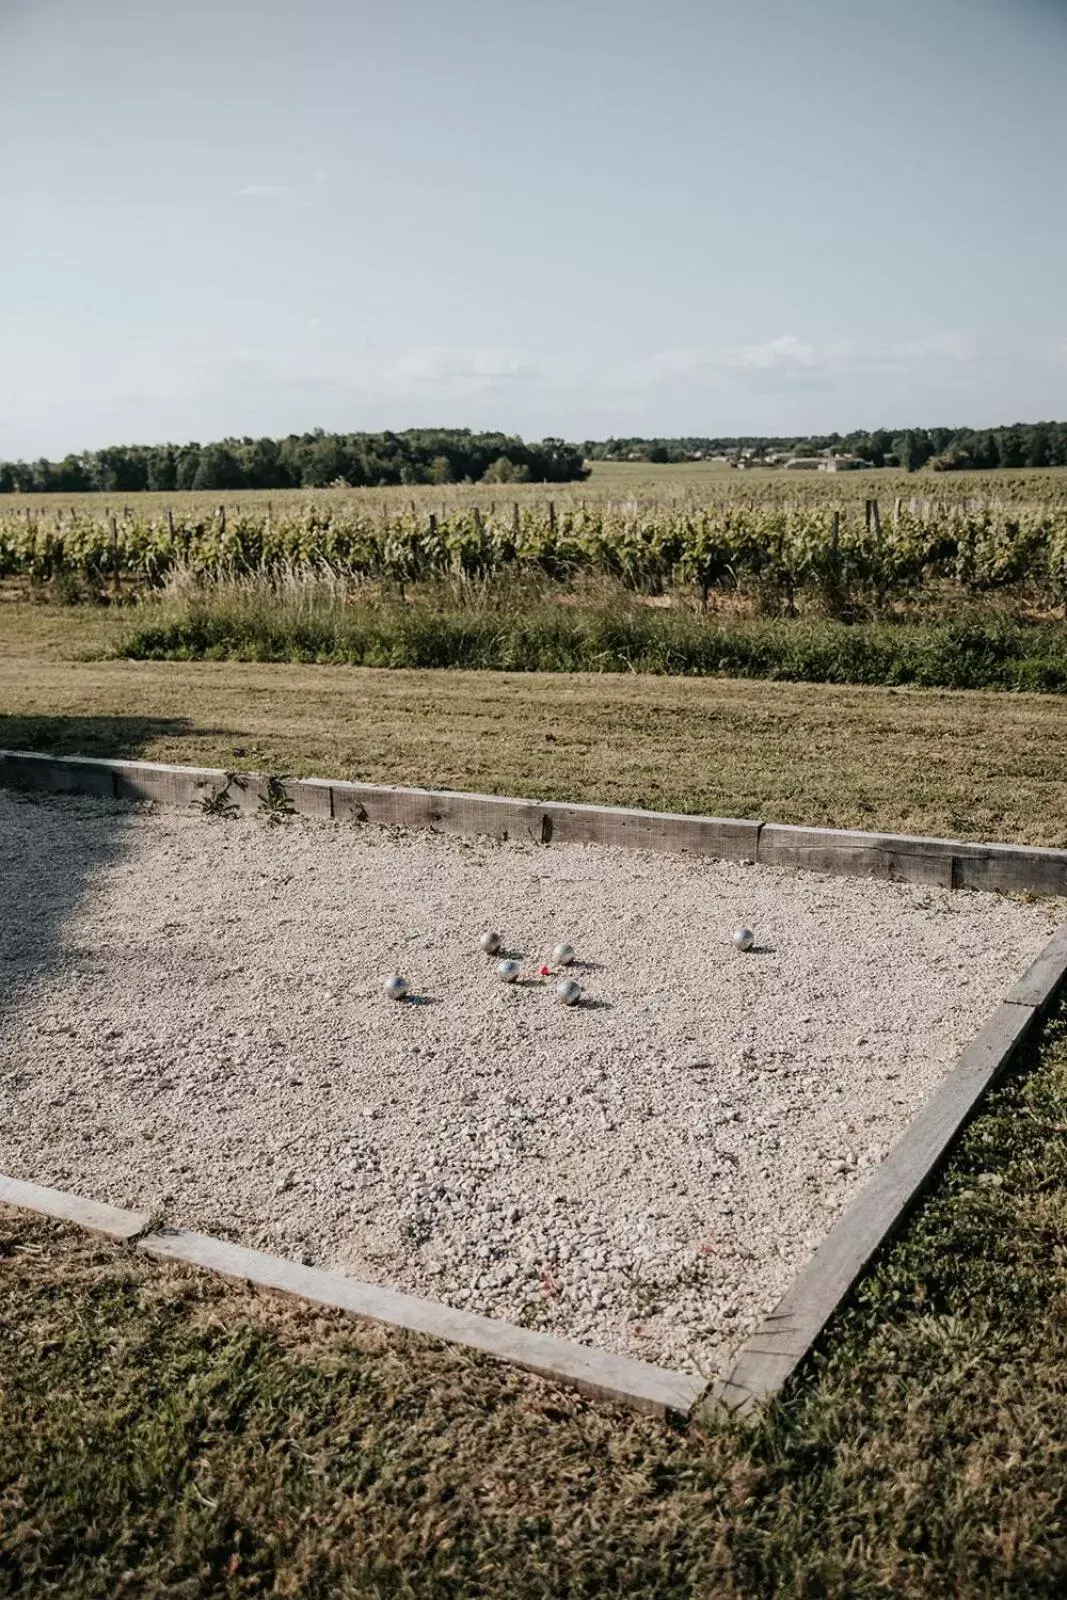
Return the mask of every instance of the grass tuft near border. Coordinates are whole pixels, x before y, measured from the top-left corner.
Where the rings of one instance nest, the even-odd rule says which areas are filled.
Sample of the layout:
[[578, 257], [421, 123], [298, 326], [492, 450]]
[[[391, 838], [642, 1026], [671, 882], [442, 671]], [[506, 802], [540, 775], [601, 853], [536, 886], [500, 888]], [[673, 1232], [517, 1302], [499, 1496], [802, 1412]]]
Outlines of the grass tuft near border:
[[586, 1402], [483, 1360], [156, 1263], [58, 1227], [0, 1210], [0, 1593], [165, 1596], [451, 1597], [752, 1596], [1061, 1596], [1067, 1580], [1067, 1024], [1061, 1011], [967, 1132], [940, 1185], [863, 1286], [792, 1390], [752, 1426], [705, 1417], [685, 1433]]
[[217, 586], [139, 622], [118, 645], [117, 654], [132, 659], [319, 663], [394, 668], [421, 668], [535, 672], [627, 672], [685, 676], [726, 676], [826, 683], [1067, 692], [1067, 630], [1057, 623], [1026, 623], [1001, 614], [978, 612], [948, 621], [868, 621], [849, 625], [813, 614], [795, 618], [705, 617], [689, 608], [653, 609], [621, 594], [570, 606], [551, 601], [538, 591], [508, 591], [507, 604], [457, 601], [446, 588], [410, 604], [353, 602], [314, 585], [279, 587], [252, 583]]

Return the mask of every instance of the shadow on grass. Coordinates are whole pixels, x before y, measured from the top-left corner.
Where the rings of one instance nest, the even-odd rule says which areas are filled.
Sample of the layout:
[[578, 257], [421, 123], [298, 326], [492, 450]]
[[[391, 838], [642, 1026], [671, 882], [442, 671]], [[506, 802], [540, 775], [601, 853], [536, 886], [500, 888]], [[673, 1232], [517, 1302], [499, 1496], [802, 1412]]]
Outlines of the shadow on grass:
[[184, 718], [163, 718], [147, 716], [66, 716], [20, 715], [0, 712], [0, 749], [41, 752], [59, 755], [76, 755], [106, 759], [142, 759], [155, 742], [165, 738], [212, 736], [219, 730], [205, 729]]

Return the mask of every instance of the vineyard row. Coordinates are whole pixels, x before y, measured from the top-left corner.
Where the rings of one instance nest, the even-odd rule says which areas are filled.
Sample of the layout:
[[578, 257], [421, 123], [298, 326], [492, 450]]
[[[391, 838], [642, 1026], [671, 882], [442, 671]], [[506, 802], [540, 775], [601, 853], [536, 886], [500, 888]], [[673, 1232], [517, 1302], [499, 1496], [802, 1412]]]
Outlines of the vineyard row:
[[279, 574], [305, 569], [344, 578], [410, 583], [451, 575], [479, 577], [529, 569], [563, 581], [582, 573], [606, 575], [639, 592], [655, 594], [669, 587], [696, 585], [702, 592], [772, 586], [789, 604], [802, 590], [820, 589], [831, 605], [860, 594], [879, 603], [943, 580], [977, 592], [1024, 582], [1057, 604], [1067, 597], [1067, 509], [1057, 506], [975, 510], [965, 508], [897, 509], [886, 516], [872, 500], [865, 507], [752, 507], [671, 508], [556, 507], [551, 501], [496, 510], [403, 511], [309, 505], [275, 514], [260, 507], [197, 516], [166, 510], [144, 515], [60, 509], [44, 514], [23, 510], [0, 513], [0, 577], [24, 576], [46, 584], [74, 575], [94, 584], [159, 588], [178, 570], [203, 579], [232, 574]]

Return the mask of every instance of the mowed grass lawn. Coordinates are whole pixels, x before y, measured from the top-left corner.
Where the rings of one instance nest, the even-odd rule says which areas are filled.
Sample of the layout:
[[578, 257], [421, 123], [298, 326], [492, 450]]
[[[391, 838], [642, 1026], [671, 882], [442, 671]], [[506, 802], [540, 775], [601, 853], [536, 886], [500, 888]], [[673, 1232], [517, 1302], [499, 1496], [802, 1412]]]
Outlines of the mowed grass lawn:
[[[138, 1258], [135, 1253], [0, 1207], [0, 1594], [68, 1596], [565, 1597], [1061, 1596], [1067, 1589], [1067, 1014], [1060, 1010], [969, 1129], [941, 1181], [870, 1275], [782, 1400], [752, 1425], [704, 1415], [683, 1431], [592, 1403], [481, 1359]], [[0, 609], [0, 744], [196, 761], [858, 825], [1067, 843], [1067, 718], [1059, 700], [609, 677], [569, 679], [73, 660], [107, 642], [104, 623]]]
[[796, 822], [1067, 846], [1067, 697], [859, 688], [720, 679], [356, 669], [324, 666], [147, 662], [100, 659], [128, 623], [122, 613], [0, 603], [0, 746], [98, 754], [629, 805]]

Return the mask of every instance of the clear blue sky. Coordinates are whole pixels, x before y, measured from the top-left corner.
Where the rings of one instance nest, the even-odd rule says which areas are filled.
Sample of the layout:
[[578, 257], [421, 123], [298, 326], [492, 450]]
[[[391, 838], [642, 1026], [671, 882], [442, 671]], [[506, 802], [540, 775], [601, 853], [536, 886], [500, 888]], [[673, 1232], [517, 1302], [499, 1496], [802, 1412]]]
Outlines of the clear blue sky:
[[528, 436], [816, 431], [888, 424], [991, 424], [1067, 414], [1067, 2], [1048, 0], [656, 0], [127, 0], [0, 0], [0, 457], [50, 455], [106, 443], [436, 424], [502, 427]]

